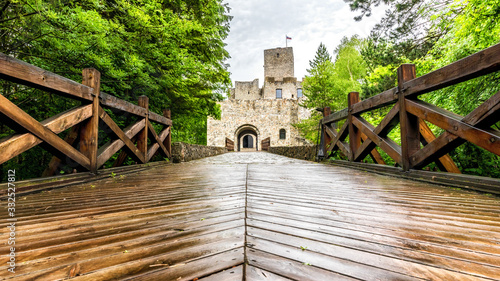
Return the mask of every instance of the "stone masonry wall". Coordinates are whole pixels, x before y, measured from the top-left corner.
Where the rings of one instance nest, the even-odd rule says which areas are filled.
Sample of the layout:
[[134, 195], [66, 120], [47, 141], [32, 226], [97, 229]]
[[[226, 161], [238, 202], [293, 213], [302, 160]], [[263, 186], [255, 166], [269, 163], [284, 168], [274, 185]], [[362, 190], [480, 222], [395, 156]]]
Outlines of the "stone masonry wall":
[[279, 48], [264, 50], [264, 77], [273, 77], [277, 80], [283, 80], [284, 77], [294, 77], [294, 61], [293, 50], [292, 46], [287, 48]]
[[255, 79], [251, 82], [243, 82], [237, 81], [235, 82], [234, 95], [234, 99], [245, 100], [253, 100], [262, 98], [261, 91], [259, 87], [259, 79]]
[[[297, 130], [291, 125], [299, 121], [299, 116], [306, 119], [309, 115], [299, 105], [299, 100], [283, 99], [274, 100], [268, 99], [261, 99], [259, 100], [228, 100], [220, 102], [221, 108], [221, 120], [216, 120], [212, 118], [208, 118], [207, 127], [207, 145], [212, 146], [225, 146], [225, 139], [228, 138], [234, 141], [236, 150], [238, 146], [237, 139], [238, 131], [242, 128], [252, 128], [256, 130], [258, 150], [261, 150], [261, 141], [269, 136], [271, 141], [271, 146], [291, 146], [304, 145], [309, 144], [299, 134]], [[281, 140], [279, 134], [280, 129], [286, 129], [286, 139]]]
[[302, 146], [280, 147], [270, 147], [268, 152], [281, 155], [293, 158], [301, 159], [304, 160], [315, 161], [316, 157], [317, 149], [316, 151], [317, 147], [316, 145], [312, 145], [308, 146]]
[[282, 89], [282, 99], [297, 99], [297, 89], [302, 87], [301, 84], [303, 82], [297, 80], [296, 78], [290, 79], [283, 81], [276, 81], [273, 79], [266, 79], [262, 90], [263, 92], [263, 98], [268, 99], [276, 99], [276, 89]]
[[172, 144], [172, 162], [177, 163], [182, 162], [186, 162], [197, 159], [213, 156], [225, 153], [228, 151], [223, 147], [205, 146], [203, 145], [189, 144], [181, 142], [177, 142]]

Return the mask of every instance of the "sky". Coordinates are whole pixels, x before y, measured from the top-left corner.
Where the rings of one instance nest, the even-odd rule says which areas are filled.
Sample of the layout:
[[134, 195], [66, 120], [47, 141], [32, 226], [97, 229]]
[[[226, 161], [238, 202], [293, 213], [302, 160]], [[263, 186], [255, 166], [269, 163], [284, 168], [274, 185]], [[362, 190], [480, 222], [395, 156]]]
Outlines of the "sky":
[[230, 65], [231, 78], [234, 86], [234, 81], [251, 81], [258, 77], [260, 86], [262, 86], [264, 77], [263, 60], [263, 50], [286, 46], [286, 34], [293, 39], [288, 41], [288, 47], [293, 47], [295, 63], [295, 75], [300, 81], [307, 74], [306, 70], [309, 66], [309, 60], [313, 60], [320, 42], [324, 43], [331, 55], [344, 36], [350, 37], [357, 34], [363, 38], [367, 37], [375, 24], [379, 22], [384, 14], [385, 7], [378, 7], [374, 9], [371, 17], [365, 17], [361, 22], [357, 22], [353, 19], [360, 12], [351, 12], [348, 4], [341, 0], [225, 0], [231, 9], [229, 14], [233, 16], [229, 35], [225, 42], [231, 58], [227, 61]]

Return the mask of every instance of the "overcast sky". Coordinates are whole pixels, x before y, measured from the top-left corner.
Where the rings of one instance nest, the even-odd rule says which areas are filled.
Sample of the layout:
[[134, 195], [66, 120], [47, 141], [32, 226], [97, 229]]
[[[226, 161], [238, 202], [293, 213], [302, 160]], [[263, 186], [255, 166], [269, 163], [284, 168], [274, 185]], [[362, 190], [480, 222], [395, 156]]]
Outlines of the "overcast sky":
[[295, 75], [300, 81], [307, 74], [306, 70], [309, 66], [309, 60], [313, 59], [320, 42], [324, 43], [331, 54], [344, 36], [350, 37], [356, 34], [366, 38], [374, 26], [384, 14], [384, 7], [378, 7], [371, 17], [365, 18], [360, 22], [356, 22], [353, 18], [360, 13], [351, 12], [349, 6], [342, 0], [225, 0], [231, 8], [230, 15], [234, 17], [231, 22], [231, 29], [228, 37], [225, 42], [231, 57], [228, 61], [230, 65], [231, 78], [234, 86], [234, 81], [251, 81], [257, 77], [261, 87], [264, 79], [263, 62], [263, 50], [285, 46], [285, 36], [287, 35], [293, 39], [288, 41], [288, 47], [293, 47], [295, 63]]

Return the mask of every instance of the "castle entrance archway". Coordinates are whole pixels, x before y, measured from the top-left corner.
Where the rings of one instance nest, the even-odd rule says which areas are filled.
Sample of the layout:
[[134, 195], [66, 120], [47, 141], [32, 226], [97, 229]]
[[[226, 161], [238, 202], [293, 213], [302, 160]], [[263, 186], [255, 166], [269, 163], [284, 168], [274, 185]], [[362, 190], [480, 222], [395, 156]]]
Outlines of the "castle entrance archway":
[[237, 151], [258, 151], [259, 149], [258, 145], [258, 141], [260, 133], [255, 126], [248, 124], [241, 126], [235, 131], [235, 136]]

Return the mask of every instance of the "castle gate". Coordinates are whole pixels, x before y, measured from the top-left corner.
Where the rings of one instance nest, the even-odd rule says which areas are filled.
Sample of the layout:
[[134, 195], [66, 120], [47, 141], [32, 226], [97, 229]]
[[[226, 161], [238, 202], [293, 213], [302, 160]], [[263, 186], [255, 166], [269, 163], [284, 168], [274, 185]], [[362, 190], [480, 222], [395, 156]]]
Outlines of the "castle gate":
[[235, 132], [235, 151], [258, 151], [259, 149], [258, 142], [260, 134], [258, 130], [254, 125], [246, 124], [239, 127]]

